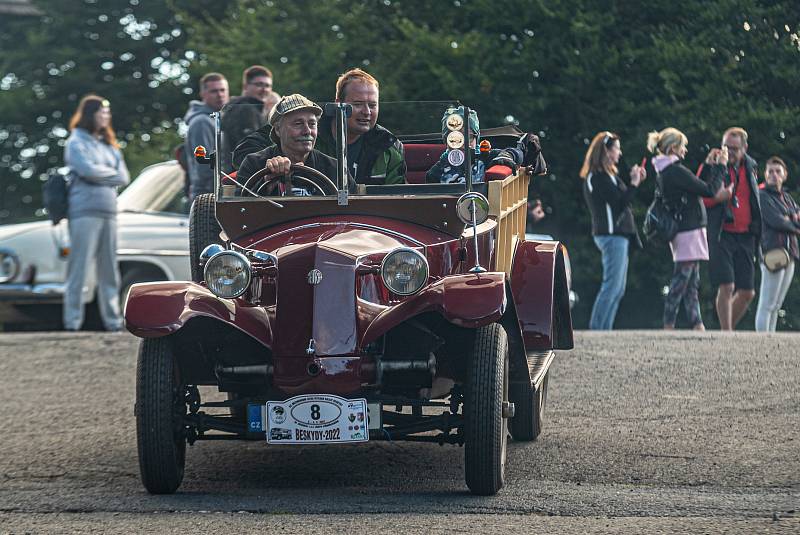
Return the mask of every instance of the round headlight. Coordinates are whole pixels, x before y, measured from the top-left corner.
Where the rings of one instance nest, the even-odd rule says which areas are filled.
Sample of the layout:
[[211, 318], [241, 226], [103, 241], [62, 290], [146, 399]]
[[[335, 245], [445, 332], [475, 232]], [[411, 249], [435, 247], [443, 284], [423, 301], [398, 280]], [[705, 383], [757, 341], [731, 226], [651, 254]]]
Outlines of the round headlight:
[[216, 295], [223, 298], [235, 298], [243, 294], [249, 286], [251, 279], [251, 269], [248, 261], [243, 254], [233, 251], [224, 251], [216, 254], [209, 259], [204, 268], [204, 278], [209, 289]]
[[381, 275], [384, 283], [391, 292], [400, 295], [410, 295], [419, 291], [427, 282], [429, 270], [426, 258], [414, 249], [401, 248], [387, 254], [381, 265]]

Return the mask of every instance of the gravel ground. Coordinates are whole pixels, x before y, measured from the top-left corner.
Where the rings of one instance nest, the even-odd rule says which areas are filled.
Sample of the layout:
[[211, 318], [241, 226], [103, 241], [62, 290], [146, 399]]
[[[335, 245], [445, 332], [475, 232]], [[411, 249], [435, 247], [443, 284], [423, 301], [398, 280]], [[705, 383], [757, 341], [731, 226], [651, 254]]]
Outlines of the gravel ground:
[[0, 402], [10, 417], [0, 436], [0, 533], [51, 532], [198, 532], [207, 530], [324, 532], [387, 529], [403, 533], [501, 530], [514, 532], [551, 531], [570, 533], [644, 532], [651, 533], [800, 533], [800, 396], [800, 335], [783, 334], [623, 331], [611, 333], [576, 333], [576, 350], [559, 353], [551, 371], [545, 429], [538, 442], [510, 445], [506, 487], [494, 498], [469, 496], [463, 481], [463, 449], [410, 443], [373, 442], [354, 446], [268, 447], [262, 442], [202, 442], [188, 449], [186, 478], [174, 496], [149, 496], [139, 482], [133, 411], [137, 339], [127, 334], [83, 333], [0, 334]]

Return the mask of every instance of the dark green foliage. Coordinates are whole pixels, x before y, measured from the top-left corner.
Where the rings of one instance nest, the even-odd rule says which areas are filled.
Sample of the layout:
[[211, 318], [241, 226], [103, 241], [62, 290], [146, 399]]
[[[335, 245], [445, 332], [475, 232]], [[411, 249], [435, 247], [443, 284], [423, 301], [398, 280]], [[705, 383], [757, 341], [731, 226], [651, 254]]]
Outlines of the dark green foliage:
[[[598, 130], [618, 131], [623, 140], [623, 173], [644, 156], [646, 132], [672, 125], [686, 132], [690, 141], [687, 165], [695, 169], [709, 146], [719, 144], [723, 129], [736, 124], [750, 131], [750, 153], [762, 163], [775, 153], [790, 163], [790, 188], [800, 174], [800, 37], [800, 13], [795, 0], [690, 0], [679, 5], [615, 0], [458, 0], [454, 1], [370, 0], [193, 2], [177, 0], [171, 4], [111, 2], [78, 4], [42, 1], [60, 14], [45, 29], [37, 22], [16, 22], [3, 32], [1, 71], [30, 74], [23, 89], [0, 90], [0, 112], [4, 123], [19, 129], [33, 142], [45, 136], [32, 130], [36, 117], [71, 112], [77, 96], [92, 88], [125, 105], [125, 112], [115, 107], [115, 126], [138, 137], [163, 120], [183, 116], [188, 98], [179, 91], [192, 88], [201, 73], [216, 69], [229, 77], [233, 95], [241, 90], [241, 70], [252, 63], [266, 64], [275, 74], [275, 89], [283, 94], [300, 92], [319, 100], [333, 99], [336, 76], [350, 67], [361, 66], [380, 79], [382, 100], [458, 99], [478, 110], [483, 126], [515, 121], [524, 129], [540, 133], [551, 173], [534, 181], [531, 193], [542, 198], [549, 214], [536, 231], [550, 232], [566, 242], [571, 254], [575, 285], [582, 298], [574, 313], [576, 327], [585, 327], [601, 275], [599, 254], [589, 237], [590, 227], [577, 176], [587, 143]], [[661, 288], [668, 283], [673, 263], [666, 248], [650, 248], [632, 255], [627, 292], [617, 320], [617, 327], [659, 327], [662, 305]], [[116, 21], [126, 8], [160, 25], [149, 37], [136, 41], [103, 32], [98, 43], [81, 36], [92, 31], [87, 21], [113, 9], [117, 5]], [[170, 60], [192, 59], [185, 77], [148, 89], [146, 80], [154, 71], [149, 62], [162, 49]], [[785, 304], [787, 315], [780, 326], [800, 329], [800, 284], [795, 283]], [[704, 276], [701, 289], [706, 326], [717, 326], [708, 279]], [[654, 183], [652, 172], [634, 205], [639, 222], [652, 196]], [[159, 154], [152, 141], [126, 150], [127, 160]], [[45, 66], [79, 58], [78, 67], [62, 75], [50, 77]], [[184, 30], [180, 36], [157, 46], [152, 37], [176, 26]], [[20, 198], [1, 190], [0, 215]], [[1, 184], [25, 183], [3, 166]], [[109, 58], [116, 62], [108, 83], [100, 65]], [[46, 99], [35, 99], [34, 80], [47, 86]], [[130, 49], [137, 57], [129, 62], [118, 62], [119, 54]], [[131, 78], [135, 63], [144, 76], [138, 81]], [[60, 158], [60, 149], [46, 154], [44, 160]], [[752, 329], [752, 311], [742, 324]], [[34, 180], [46, 167], [37, 162]], [[2, 157], [15, 151], [2, 146]]]

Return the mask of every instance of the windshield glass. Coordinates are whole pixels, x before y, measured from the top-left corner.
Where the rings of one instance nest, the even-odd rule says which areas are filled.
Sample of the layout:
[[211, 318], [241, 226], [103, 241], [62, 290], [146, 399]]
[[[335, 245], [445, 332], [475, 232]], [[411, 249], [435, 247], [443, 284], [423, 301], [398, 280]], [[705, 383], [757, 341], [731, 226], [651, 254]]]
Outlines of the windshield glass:
[[[467, 157], [464, 149], [474, 153], [478, 139], [463, 140], [464, 120], [454, 119], [449, 126], [444, 121], [445, 113], [461, 106], [457, 101], [416, 101], [412, 102], [380, 102], [377, 109], [368, 103], [354, 102], [352, 115], [347, 121], [348, 133], [347, 160], [351, 195], [423, 193], [422, 189], [434, 193], [445, 193], [439, 184], [464, 184], [464, 171], [426, 178], [427, 172], [442, 159], [440, 167], [447, 166], [448, 152], [458, 147], [459, 153], [448, 160], [453, 168], [462, 166]], [[268, 124], [271, 111], [266, 111], [263, 103], [247, 97], [237, 97], [220, 112], [220, 168], [223, 173], [235, 176], [237, 184], [222, 175], [221, 185], [229, 184], [230, 188], [219, 193], [220, 197], [257, 194], [264, 196], [332, 196], [336, 194], [329, 187], [278, 179], [264, 170], [275, 164], [269, 160], [283, 156], [296, 162], [301, 154], [305, 165], [318, 171], [331, 180], [322, 182], [337, 184], [336, 142], [335, 133], [335, 104], [323, 102], [314, 103], [298, 98], [293, 108], [277, 117], [275, 130]], [[445, 137], [457, 130], [455, 145], [446, 152]], [[401, 186], [406, 188], [379, 189], [375, 186]], [[285, 107], [282, 100], [274, 114]], [[414, 184], [426, 187], [409, 190]], [[326, 110], [321, 116], [317, 117], [318, 110]]]
[[146, 212], [151, 211], [184, 214], [188, 213], [189, 206], [184, 189], [184, 171], [175, 161], [166, 163], [154, 165], [147, 168], [118, 196], [118, 211], [129, 211]]

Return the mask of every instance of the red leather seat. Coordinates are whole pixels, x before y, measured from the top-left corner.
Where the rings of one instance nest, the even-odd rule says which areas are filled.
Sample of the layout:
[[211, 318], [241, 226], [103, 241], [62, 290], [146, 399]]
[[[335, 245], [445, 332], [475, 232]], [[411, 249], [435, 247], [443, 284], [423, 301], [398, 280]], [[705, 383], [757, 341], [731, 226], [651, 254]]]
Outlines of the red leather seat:
[[406, 178], [407, 182], [411, 184], [424, 184], [427, 171], [436, 163], [445, 149], [444, 144], [404, 144], [405, 159], [407, 167]]

